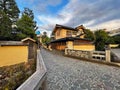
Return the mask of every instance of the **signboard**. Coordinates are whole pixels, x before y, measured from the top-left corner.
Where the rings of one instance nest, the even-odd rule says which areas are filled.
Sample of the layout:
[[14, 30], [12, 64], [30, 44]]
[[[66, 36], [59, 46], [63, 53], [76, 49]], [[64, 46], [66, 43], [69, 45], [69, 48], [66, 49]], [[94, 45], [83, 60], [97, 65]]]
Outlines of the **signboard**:
[[40, 35], [40, 31], [35, 31], [35, 34]]

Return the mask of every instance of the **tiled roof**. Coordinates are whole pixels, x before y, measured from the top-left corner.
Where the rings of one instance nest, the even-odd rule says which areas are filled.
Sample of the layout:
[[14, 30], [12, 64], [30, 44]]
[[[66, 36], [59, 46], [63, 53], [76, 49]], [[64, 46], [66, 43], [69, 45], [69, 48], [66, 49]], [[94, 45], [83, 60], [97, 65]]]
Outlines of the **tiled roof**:
[[0, 46], [21, 46], [25, 45], [25, 46], [29, 44], [25, 43], [24, 43], [20, 41], [0, 41]]
[[59, 42], [69, 41], [80, 40], [84, 40], [89, 42], [93, 42], [90, 40], [77, 37], [65, 37], [67, 38], [63, 38], [51, 41], [50, 43]]
[[71, 30], [75, 30], [76, 32], [76, 29], [74, 28], [62, 25], [56, 24], [56, 28], [59, 28], [57, 27], [62, 28], [63, 28]]
[[23, 42], [29, 40], [33, 41], [31, 42], [37, 42], [33, 39], [28, 37], [29, 38], [22, 39], [21, 41]]

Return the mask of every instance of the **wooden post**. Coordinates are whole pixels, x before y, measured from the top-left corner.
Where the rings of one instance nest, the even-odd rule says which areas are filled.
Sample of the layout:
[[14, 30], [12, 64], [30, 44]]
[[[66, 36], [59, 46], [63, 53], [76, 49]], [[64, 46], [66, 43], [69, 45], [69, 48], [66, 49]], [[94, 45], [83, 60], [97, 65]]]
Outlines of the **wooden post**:
[[89, 59], [92, 60], [92, 55], [93, 51], [89, 51]]
[[67, 48], [65, 48], [65, 55], [67, 55]]
[[110, 49], [109, 45], [106, 45], [106, 49], [105, 47], [106, 51], [105, 49], [106, 57], [106, 62], [111, 62], [111, 58]]

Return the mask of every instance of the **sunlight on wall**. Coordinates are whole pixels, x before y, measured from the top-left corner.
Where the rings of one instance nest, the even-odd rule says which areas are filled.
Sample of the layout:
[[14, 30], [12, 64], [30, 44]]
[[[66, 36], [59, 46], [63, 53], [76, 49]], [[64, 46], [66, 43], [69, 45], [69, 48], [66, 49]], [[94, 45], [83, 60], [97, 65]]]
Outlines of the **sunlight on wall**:
[[0, 46], [0, 68], [2, 66], [11, 65], [23, 62], [27, 62], [28, 58], [28, 47], [26, 46]]

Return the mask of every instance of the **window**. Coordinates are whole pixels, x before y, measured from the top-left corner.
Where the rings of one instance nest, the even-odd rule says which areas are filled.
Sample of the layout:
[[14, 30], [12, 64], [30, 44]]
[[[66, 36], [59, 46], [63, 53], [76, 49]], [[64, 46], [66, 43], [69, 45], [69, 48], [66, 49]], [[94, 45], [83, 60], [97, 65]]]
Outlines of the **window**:
[[77, 34], [77, 31], [72, 31], [72, 34], [75, 35]]
[[66, 36], [69, 37], [73, 36], [72, 35], [71, 31], [69, 30], [67, 30]]
[[57, 32], [57, 36], [60, 36], [60, 29], [58, 29]]

